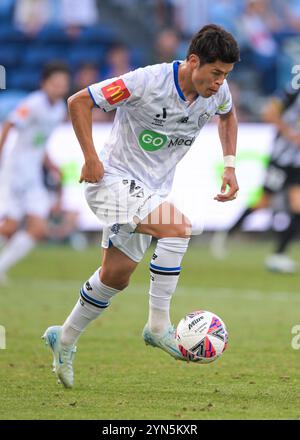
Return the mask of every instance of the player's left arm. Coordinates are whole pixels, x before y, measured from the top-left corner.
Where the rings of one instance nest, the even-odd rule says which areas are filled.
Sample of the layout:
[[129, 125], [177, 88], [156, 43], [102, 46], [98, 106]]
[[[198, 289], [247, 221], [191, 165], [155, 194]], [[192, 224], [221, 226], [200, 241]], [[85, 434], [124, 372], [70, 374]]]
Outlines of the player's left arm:
[[234, 106], [232, 104], [231, 110], [224, 114], [219, 114], [219, 122], [218, 126], [219, 136], [221, 143], [225, 160], [224, 167], [224, 171], [222, 177], [221, 193], [217, 194], [214, 199], [221, 202], [233, 200], [236, 198], [238, 189], [239, 189], [235, 172], [234, 161], [236, 154], [238, 124]]

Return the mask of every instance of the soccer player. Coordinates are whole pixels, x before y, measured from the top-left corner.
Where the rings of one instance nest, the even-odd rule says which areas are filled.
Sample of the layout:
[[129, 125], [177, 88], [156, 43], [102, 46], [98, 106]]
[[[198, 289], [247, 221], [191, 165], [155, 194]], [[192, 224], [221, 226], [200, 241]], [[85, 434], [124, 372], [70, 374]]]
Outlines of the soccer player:
[[274, 142], [266, 175], [262, 193], [260, 199], [252, 206], [246, 208], [231, 228], [227, 231], [222, 231], [214, 234], [211, 244], [212, 251], [215, 256], [221, 258], [225, 256], [226, 252], [226, 243], [227, 239], [240, 229], [245, 219], [255, 211], [259, 209], [268, 208], [271, 204], [273, 196], [279, 192], [286, 190], [288, 195], [289, 211], [291, 220], [287, 229], [278, 234], [276, 246], [274, 254], [267, 257], [265, 261], [266, 268], [271, 271], [286, 273], [294, 273], [297, 269], [297, 264], [285, 253], [292, 241], [300, 230], [300, 126], [299, 122], [300, 106], [300, 91], [288, 89], [271, 98], [264, 108], [262, 115], [264, 120], [275, 125], [277, 132]]
[[0, 253], [0, 277], [4, 282], [6, 272], [33, 249], [37, 241], [43, 239], [46, 233], [46, 220], [50, 207], [50, 202], [47, 191], [43, 182], [43, 166], [44, 162], [49, 167], [55, 167], [46, 155], [45, 150], [47, 140], [53, 131], [66, 117], [66, 106], [64, 99], [69, 89], [69, 72], [65, 64], [55, 62], [45, 65], [42, 75], [41, 89], [30, 94], [20, 104], [8, 117], [3, 126], [0, 138], [0, 160], [3, 147], [10, 131], [14, 127], [17, 131], [17, 140], [8, 160], [9, 171], [7, 183], [8, 187], [7, 205], [5, 209], [4, 219], [0, 224], [0, 237], [5, 244]]
[[[63, 325], [48, 327], [43, 337], [53, 351], [56, 374], [65, 387], [73, 387], [73, 360], [76, 342], [89, 323], [101, 315], [110, 305], [112, 298], [129, 284], [130, 277], [149, 246], [153, 236], [158, 240], [150, 265], [151, 278], [150, 283], [149, 318], [142, 333], [146, 343], [164, 350], [176, 359], [187, 360], [179, 351], [175, 338], [175, 331], [170, 321], [169, 311], [171, 298], [176, 288], [181, 268], [181, 261], [188, 247], [192, 226], [189, 220], [173, 205], [164, 200], [170, 191], [176, 166], [188, 151], [203, 126], [216, 114], [220, 115], [219, 130], [225, 164], [221, 192], [215, 196], [216, 201], [223, 202], [235, 199], [238, 188], [234, 166], [236, 150], [237, 122], [226, 78], [239, 58], [239, 48], [233, 36], [217, 25], [207, 25], [198, 32], [192, 40], [185, 60], [145, 67], [91, 86], [70, 97], [68, 102], [73, 127], [83, 152], [85, 160], [79, 182], [86, 182], [86, 195], [89, 205], [104, 226], [102, 244], [104, 249], [102, 264], [82, 286], [79, 300]], [[117, 110], [110, 138], [98, 157], [93, 143], [91, 117], [93, 105], [105, 111]]]

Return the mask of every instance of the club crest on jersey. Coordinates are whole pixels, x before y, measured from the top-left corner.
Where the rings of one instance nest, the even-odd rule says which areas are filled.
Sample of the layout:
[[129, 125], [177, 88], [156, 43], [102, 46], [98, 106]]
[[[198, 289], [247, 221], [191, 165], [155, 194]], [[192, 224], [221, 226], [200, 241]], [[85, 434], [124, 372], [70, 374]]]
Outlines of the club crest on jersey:
[[211, 116], [208, 112], [204, 112], [206, 113], [201, 114], [198, 119], [198, 127], [201, 128], [208, 122]]
[[101, 89], [103, 95], [108, 102], [109, 104], [113, 105], [130, 97], [130, 93], [122, 79], [119, 79], [106, 86]]
[[122, 226], [118, 223], [116, 223], [112, 225], [111, 230], [113, 233], [117, 235], [118, 234], [120, 230], [120, 226]]

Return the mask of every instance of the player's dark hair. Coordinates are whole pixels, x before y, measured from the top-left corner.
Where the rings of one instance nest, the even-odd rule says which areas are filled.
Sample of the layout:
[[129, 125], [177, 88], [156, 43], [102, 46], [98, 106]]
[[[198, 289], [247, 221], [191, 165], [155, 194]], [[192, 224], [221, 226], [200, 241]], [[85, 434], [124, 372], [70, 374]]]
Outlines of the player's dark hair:
[[209, 24], [200, 29], [198, 33], [194, 35], [189, 47], [187, 55], [187, 59], [192, 53], [199, 57], [201, 65], [215, 62], [218, 60], [227, 64], [238, 62], [240, 59], [240, 51], [237, 42], [231, 34], [221, 27], [214, 24]]
[[70, 74], [70, 71], [67, 65], [62, 61], [55, 61], [45, 64], [42, 70], [41, 80], [43, 82], [50, 78], [53, 74], [60, 73]]

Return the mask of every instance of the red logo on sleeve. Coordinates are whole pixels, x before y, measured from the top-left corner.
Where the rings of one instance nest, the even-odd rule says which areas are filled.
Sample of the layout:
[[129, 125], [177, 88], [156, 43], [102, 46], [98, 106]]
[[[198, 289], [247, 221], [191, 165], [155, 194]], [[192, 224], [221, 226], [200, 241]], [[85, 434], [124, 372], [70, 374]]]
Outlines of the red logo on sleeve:
[[17, 109], [16, 113], [19, 118], [26, 119], [28, 117], [29, 113], [29, 108], [25, 106], [21, 106]]
[[113, 105], [128, 98], [130, 95], [130, 93], [122, 79], [120, 79], [106, 86], [101, 89], [105, 98], [108, 102], [109, 104]]

